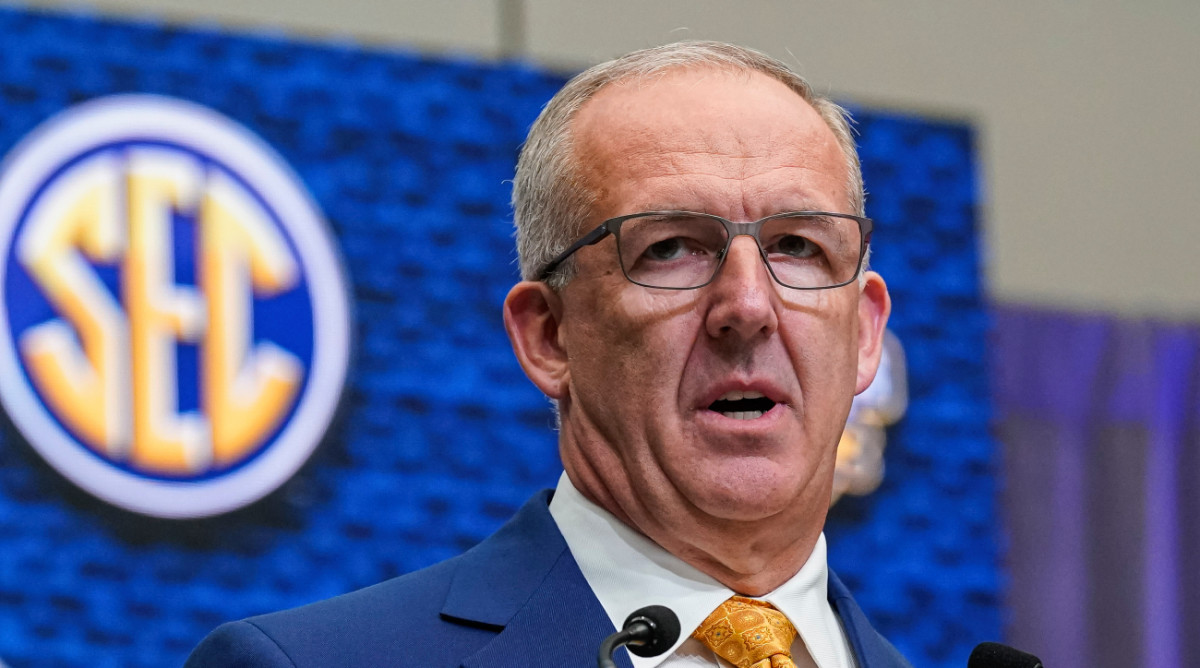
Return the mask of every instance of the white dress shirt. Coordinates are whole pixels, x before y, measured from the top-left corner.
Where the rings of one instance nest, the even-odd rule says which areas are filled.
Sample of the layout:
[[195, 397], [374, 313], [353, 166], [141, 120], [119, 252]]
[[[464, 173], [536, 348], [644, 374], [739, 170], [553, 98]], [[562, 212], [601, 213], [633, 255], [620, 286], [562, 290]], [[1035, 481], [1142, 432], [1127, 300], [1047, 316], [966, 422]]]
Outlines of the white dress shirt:
[[[587, 499], [573, 485], [564, 472], [550, 504], [550, 512], [588, 584], [616, 628], [621, 628], [626, 618], [633, 611], [650, 604], [666, 605], [679, 616], [682, 634], [670, 652], [656, 657], [645, 658], [630, 654], [634, 668], [692, 668], [730, 665], [690, 635], [706, 617], [735, 592], [674, 556]], [[856, 668], [843, 627], [827, 601], [828, 574], [825, 537], [822, 533], [808, 560], [796, 575], [768, 595], [760, 597], [784, 613], [799, 633], [792, 647], [793, 659], [799, 668]]]

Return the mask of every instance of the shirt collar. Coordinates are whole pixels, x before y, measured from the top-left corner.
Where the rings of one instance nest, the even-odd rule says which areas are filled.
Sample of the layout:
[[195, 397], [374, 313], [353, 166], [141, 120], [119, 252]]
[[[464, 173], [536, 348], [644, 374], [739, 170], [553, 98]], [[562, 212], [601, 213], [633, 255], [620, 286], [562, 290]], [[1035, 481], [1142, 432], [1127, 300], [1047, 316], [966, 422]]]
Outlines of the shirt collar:
[[[583, 496], [563, 473], [550, 506], [550, 512], [586, 580], [615, 627], [619, 630], [630, 613], [646, 605], [666, 605], [679, 615], [681, 636], [669, 653], [649, 658], [630, 655], [634, 668], [655, 668], [679, 647], [711, 612], [735, 592], [676, 557]], [[842, 632], [827, 600], [828, 574], [825, 537], [822, 533], [808, 560], [796, 575], [772, 592], [760, 598], [769, 602], [785, 614], [796, 626], [818, 666], [840, 666], [834, 644]]]

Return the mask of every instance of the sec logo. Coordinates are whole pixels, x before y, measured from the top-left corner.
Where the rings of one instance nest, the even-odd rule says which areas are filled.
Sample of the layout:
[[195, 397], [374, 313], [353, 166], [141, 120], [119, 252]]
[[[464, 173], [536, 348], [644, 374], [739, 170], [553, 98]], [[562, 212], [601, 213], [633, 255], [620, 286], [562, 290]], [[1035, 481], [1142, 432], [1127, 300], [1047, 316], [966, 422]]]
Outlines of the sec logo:
[[85, 491], [125, 509], [161, 518], [208, 517], [244, 506], [277, 489], [308, 459], [332, 418], [345, 380], [349, 350], [349, 305], [344, 272], [323, 218], [297, 177], [276, 153], [249, 131], [206, 107], [170, 98], [123, 94], [76, 106], [43, 123], [11, 152], [0, 174], [0, 400], [18, 431], [49, 464]]

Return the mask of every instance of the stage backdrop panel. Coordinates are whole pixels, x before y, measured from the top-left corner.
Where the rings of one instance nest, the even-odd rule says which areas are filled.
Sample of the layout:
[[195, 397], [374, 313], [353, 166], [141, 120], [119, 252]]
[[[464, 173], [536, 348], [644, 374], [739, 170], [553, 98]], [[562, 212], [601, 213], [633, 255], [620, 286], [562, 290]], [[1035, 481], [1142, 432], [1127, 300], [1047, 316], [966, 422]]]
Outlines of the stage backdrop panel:
[[[507, 186], [524, 132], [565, 76], [517, 64], [497, 64], [195, 29], [2, 9], [0, 16], [0, 151], [7, 151], [39, 123], [70, 105], [113, 93], [160, 93], [206, 105], [258, 133], [296, 170], [326, 215], [345, 259], [355, 304], [353, 364], [339, 416], [309, 465], [279, 491], [248, 509], [205, 520], [155, 520], [112, 508], [76, 489], [46, 465], [10, 428], [0, 446], [0, 658], [13, 665], [160, 666], [179, 664], [202, 636], [223, 621], [314, 601], [417, 569], [461, 552], [497, 528], [533, 491], [553, 484], [559, 474], [552, 412], [514, 362], [500, 322], [501, 299], [516, 279]], [[909, 414], [888, 432], [887, 477], [873, 496], [839, 500], [830, 523], [831, 562], [878, 625], [917, 666], [961, 666], [974, 642], [999, 637], [1001, 620], [993, 451], [983, 359], [984, 316], [978, 280], [975, 156], [968, 125], [857, 110], [871, 215], [877, 220], [874, 264], [888, 279], [896, 305], [891, 326], [908, 354], [910, 402]]]

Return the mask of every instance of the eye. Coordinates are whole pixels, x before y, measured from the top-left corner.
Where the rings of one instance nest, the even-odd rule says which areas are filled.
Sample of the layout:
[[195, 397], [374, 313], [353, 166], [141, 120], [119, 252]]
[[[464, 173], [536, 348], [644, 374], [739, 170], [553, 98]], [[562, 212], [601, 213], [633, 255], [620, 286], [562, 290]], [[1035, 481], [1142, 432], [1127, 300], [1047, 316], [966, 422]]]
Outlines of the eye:
[[648, 259], [659, 261], [665, 261], [681, 258], [687, 251], [683, 239], [679, 237], [674, 237], [651, 244], [646, 250], [644, 254]]
[[770, 250], [770, 252], [780, 253], [793, 258], [807, 258], [815, 256], [821, 253], [821, 247], [810, 239], [802, 236], [794, 235], [785, 235], [777, 240]]

